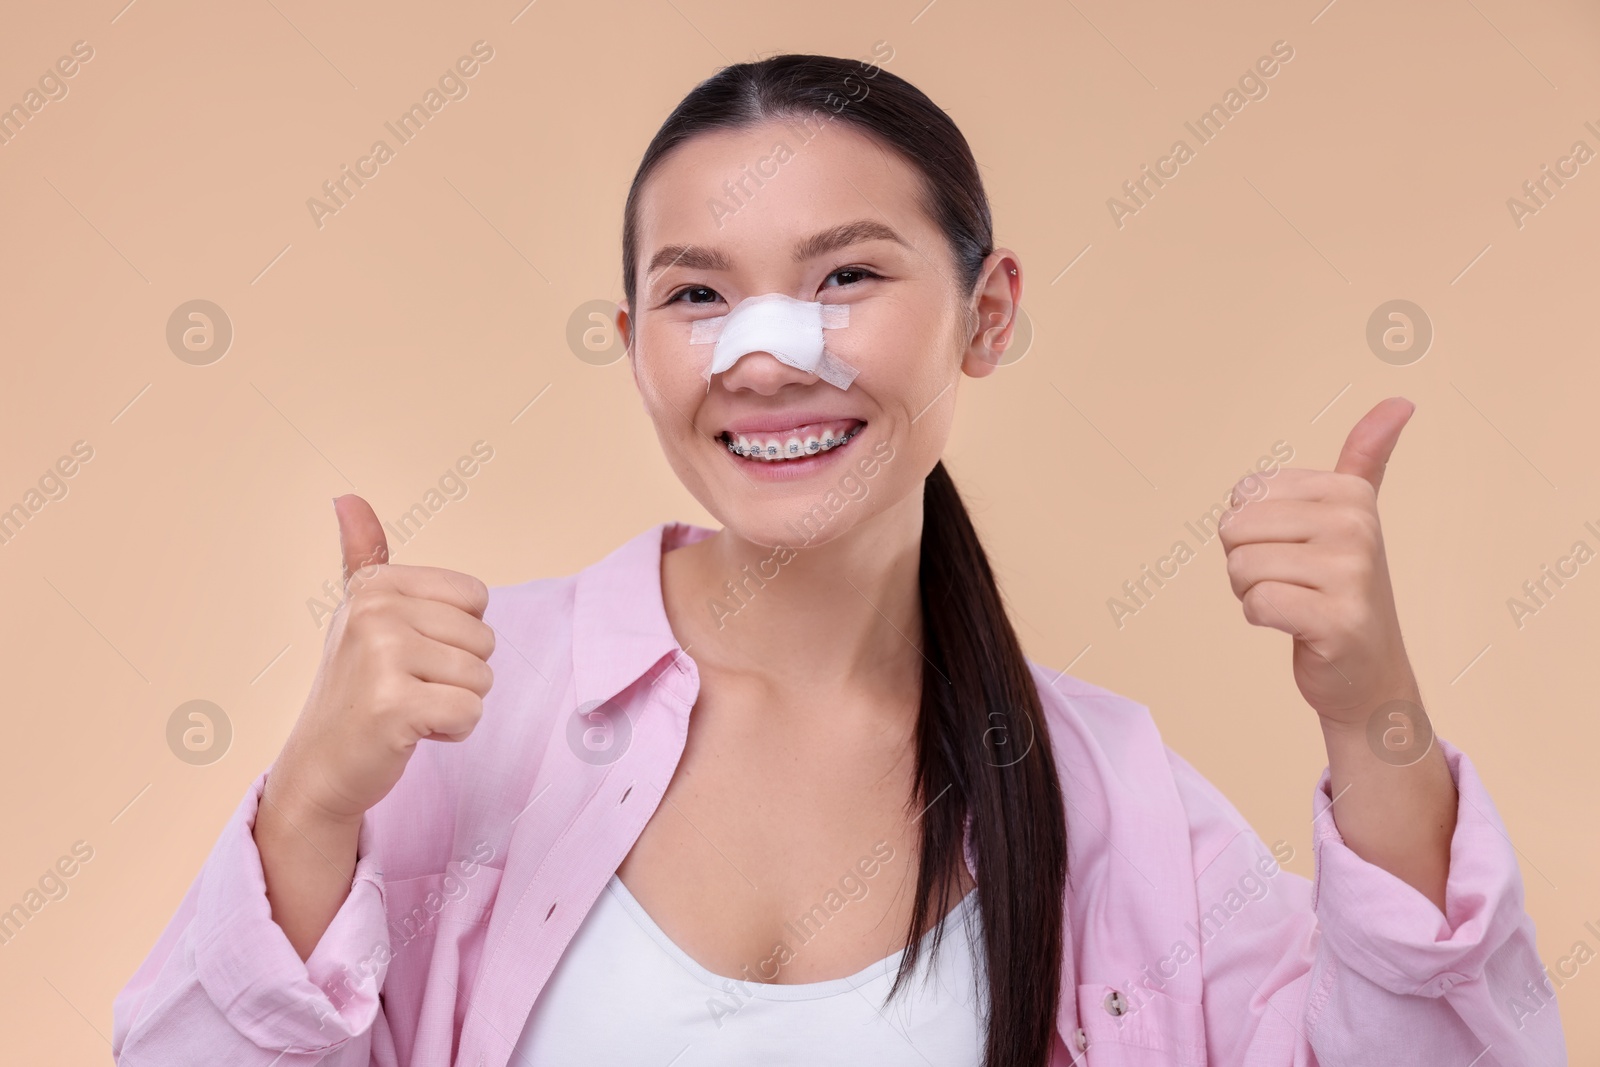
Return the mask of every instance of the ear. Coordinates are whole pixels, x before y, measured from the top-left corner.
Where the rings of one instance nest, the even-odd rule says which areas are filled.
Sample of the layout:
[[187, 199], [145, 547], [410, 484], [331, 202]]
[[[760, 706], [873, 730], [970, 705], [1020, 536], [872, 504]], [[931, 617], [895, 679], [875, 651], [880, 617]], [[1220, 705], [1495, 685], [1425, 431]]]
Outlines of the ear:
[[629, 358], [632, 359], [632, 323], [627, 300], [623, 298], [617, 302], [617, 312], [614, 318], [614, 325], [623, 342]]
[[641, 404], [644, 402], [643, 385], [639, 375], [639, 370], [635, 357], [634, 347], [635, 337], [634, 324], [631, 317], [627, 300], [623, 298], [617, 302], [617, 311], [613, 320], [614, 327], [625, 348], [625, 353]]
[[977, 322], [963, 354], [962, 371], [971, 377], [980, 378], [990, 375], [998, 368], [1013, 337], [1022, 288], [1019, 259], [1009, 248], [998, 248], [986, 258], [975, 291]]

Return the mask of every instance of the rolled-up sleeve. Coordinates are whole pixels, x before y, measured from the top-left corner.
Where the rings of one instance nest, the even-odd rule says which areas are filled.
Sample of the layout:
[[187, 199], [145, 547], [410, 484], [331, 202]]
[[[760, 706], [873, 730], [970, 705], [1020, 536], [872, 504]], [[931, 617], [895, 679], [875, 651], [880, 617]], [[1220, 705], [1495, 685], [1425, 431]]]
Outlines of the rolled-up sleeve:
[[114, 1000], [113, 1057], [121, 1067], [170, 1067], [177, 1064], [277, 1065], [281, 1067], [391, 1067], [396, 1063], [378, 995], [390, 953], [382, 874], [369, 823], [363, 821], [352, 888], [308, 959], [303, 961], [273, 918], [252, 827], [270, 767], [253, 782], [150, 954]]
[[1200, 948], [1210, 1063], [1251, 1067], [1363, 1067], [1370, 1064], [1435, 1064], [1459, 1067], [1563, 1067], [1567, 1061], [1559, 1013], [1536, 951], [1535, 928], [1525, 909], [1518, 859], [1486, 789], [1466, 755], [1439, 738], [1459, 795], [1443, 912], [1411, 885], [1353, 853], [1338, 833], [1326, 769], [1314, 792], [1312, 834], [1315, 871], [1312, 881], [1277, 869], [1276, 858], [1226, 799], [1179, 757], [1170, 757], [1190, 819], [1203, 938]]

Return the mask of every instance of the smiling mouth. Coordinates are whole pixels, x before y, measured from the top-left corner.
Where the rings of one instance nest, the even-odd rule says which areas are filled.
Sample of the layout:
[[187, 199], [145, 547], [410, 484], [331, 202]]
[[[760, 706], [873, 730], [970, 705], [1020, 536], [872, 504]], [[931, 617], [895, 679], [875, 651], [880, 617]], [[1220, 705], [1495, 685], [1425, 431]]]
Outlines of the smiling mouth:
[[865, 421], [850, 419], [824, 424], [812, 424], [774, 432], [734, 433], [726, 430], [716, 438], [732, 453], [753, 461], [768, 462], [785, 462], [808, 458], [840, 447], [852, 440], [866, 425]]

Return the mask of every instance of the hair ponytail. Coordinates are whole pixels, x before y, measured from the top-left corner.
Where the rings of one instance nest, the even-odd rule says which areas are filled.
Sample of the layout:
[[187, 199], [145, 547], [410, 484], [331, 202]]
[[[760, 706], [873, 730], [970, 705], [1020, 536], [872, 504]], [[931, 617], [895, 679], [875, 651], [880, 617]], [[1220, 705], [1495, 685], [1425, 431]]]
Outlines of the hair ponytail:
[[[923, 929], [935, 925], [930, 949], [941, 941], [953, 878], [962, 863], [965, 825], [970, 817], [989, 1004], [984, 1067], [1046, 1067], [1054, 1034], [1062, 953], [1066, 841], [1063, 801], [1039, 696], [975, 529], [941, 461], [926, 478], [919, 576], [925, 656], [911, 812], [920, 812], [919, 870], [907, 945], [890, 996], [915, 972]], [[622, 238], [624, 291], [634, 307], [638, 268], [638, 200], [647, 177], [673, 149], [701, 133], [783, 119], [802, 127], [818, 121], [846, 123], [896, 151], [921, 178], [922, 205], [949, 242], [963, 296], [971, 295], [984, 260], [993, 249], [991, 216], [978, 169], [967, 142], [947, 114], [909, 82], [876, 66], [828, 56], [787, 54], [725, 67], [693, 88], [666, 119], [642, 156], [625, 204]]]
[[1062, 797], [1037, 689], [1004, 607], [986, 555], [955, 486], [941, 460], [925, 480], [919, 582], [922, 602], [925, 664], [917, 738], [915, 804], [921, 809], [921, 859], [907, 950], [893, 988], [897, 990], [916, 968], [920, 932], [933, 919], [941, 919], [929, 950], [936, 953], [949, 902], [950, 872], [963, 861], [964, 820], [970, 818], [991, 1012], [985, 1065], [1045, 1065], [1055, 1027], [1063, 933], [1062, 905], [1066, 866], [1066, 836]]

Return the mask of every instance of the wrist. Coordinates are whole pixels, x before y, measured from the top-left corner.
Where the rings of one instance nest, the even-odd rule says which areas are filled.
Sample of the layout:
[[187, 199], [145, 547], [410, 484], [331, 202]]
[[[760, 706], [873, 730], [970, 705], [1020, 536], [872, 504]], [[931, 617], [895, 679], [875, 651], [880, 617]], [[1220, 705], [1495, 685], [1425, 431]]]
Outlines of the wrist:
[[1393, 709], [1391, 705], [1398, 706], [1397, 702], [1404, 702], [1416, 712], [1421, 712], [1422, 700], [1420, 689], [1409, 663], [1403, 662], [1396, 666], [1378, 673], [1378, 680], [1365, 685], [1365, 692], [1350, 702], [1334, 707], [1314, 707], [1325, 735], [1342, 736], [1348, 734], [1359, 734], [1367, 729], [1373, 715]]
[[302, 832], [311, 833], [315, 831], [338, 835], [358, 831], [365, 812], [344, 811], [319, 799], [314, 792], [305, 788], [291, 765], [285, 765], [281, 759], [269, 771], [264, 787], [261, 808], [271, 812]]

